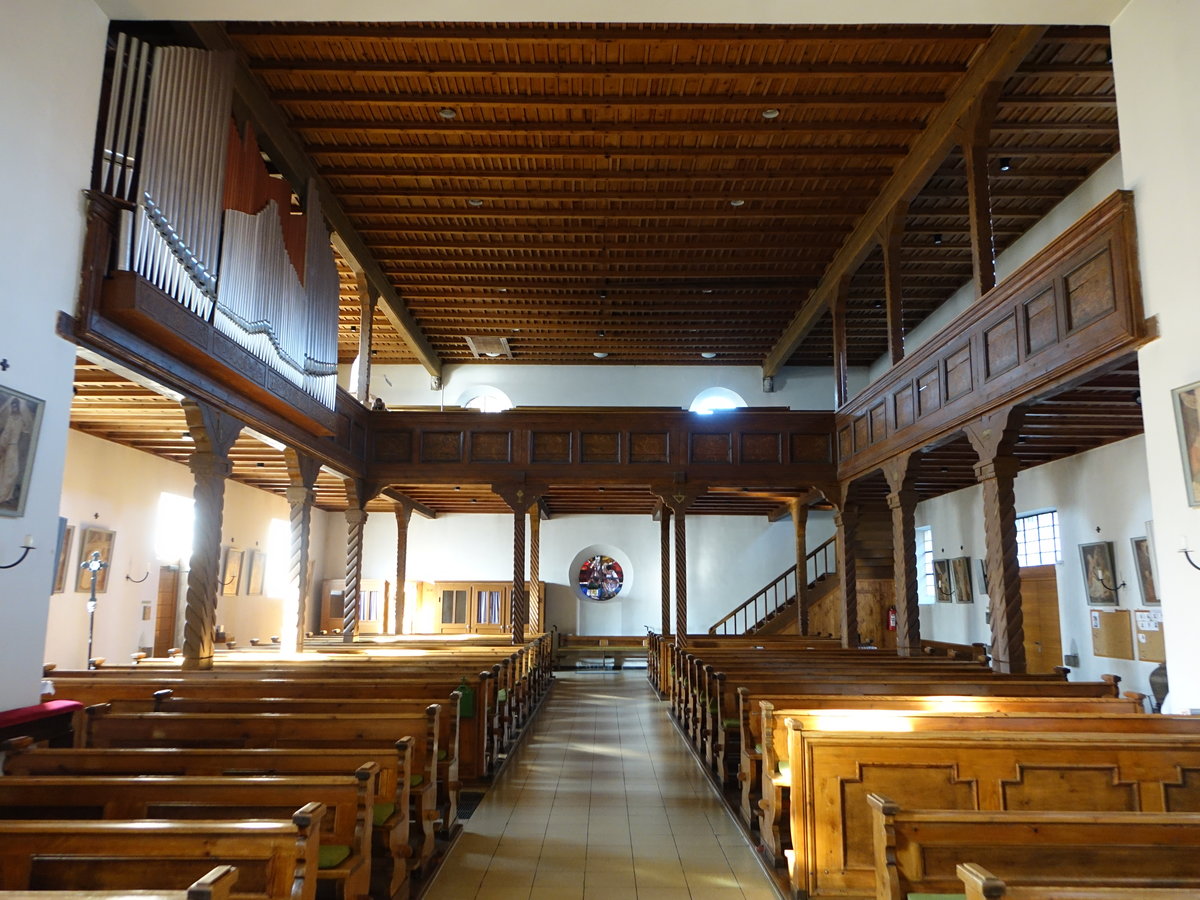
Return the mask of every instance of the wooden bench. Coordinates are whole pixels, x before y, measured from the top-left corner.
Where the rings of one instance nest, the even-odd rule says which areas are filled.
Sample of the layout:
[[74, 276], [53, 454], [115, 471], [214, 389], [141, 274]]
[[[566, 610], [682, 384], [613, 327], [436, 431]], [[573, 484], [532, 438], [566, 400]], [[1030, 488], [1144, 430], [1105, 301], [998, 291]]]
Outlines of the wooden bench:
[[420, 714], [372, 715], [301, 713], [287, 714], [119, 713], [106, 704], [89, 707], [84, 747], [228, 748], [385, 749], [394, 747], [397, 740], [408, 737], [411, 748], [409, 799], [419, 847], [416, 866], [423, 869], [432, 857], [435, 841], [434, 833], [439, 814], [437, 806], [437, 759], [440, 706], [432, 703]]
[[237, 867], [223, 865], [215, 867], [183, 891], [104, 891], [92, 890], [70, 891], [0, 891], [0, 900], [129, 900], [133, 895], [139, 900], [230, 900], [233, 888], [237, 880]]
[[323, 804], [316, 878], [333, 883], [337, 900], [358, 900], [370, 894], [371, 834], [377, 765], [368, 762], [344, 776], [244, 776], [240, 777], [150, 776], [11, 776], [0, 778], [0, 819], [79, 819], [83, 820], [138, 819], [284, 819], [298, 807], [314, 801]]
[[[423, 848], [413, 847], [410, 834], [410, 807], [411, 741], [404, 739], [390, 749], [355, 748], [339, 749], [213, 749], [173, 748], [67, 749], [36, 747], [27, 742], [13, 741], [0, 746], [4, 754], [1, 782], [8, 776], [76, 775], [81, 776], [164, 775], [192, 776], [249, 775], [341, 775], [369, 761], [375, 768], [373, 822], [372, 895], [399, 898], [408, 894], [408, 870]], [[424, 841], [423, 829], [417, 837]]]
[[1159, 878], [1120, 887], [1088, 885], [1082, 886], [1058, 883], [1054, 874], [1045, 875], [1052, 883], [1039, 882], [1035, 885], [1011, 885], [997, 877], [983, 867], [973, 863], [960, 863], [956, 869], [965, 893], [965, 900], [1195, 900], [1198, 892], [1191, 888], [1158, 887]]
[[1093, 811], [1118, 810], [1159, 813], [1200, 807], [1200, 779], [1186, 773], [1200, 770], [1200, 742], [1193, 737], [1156, 734], [1049, 734], [1030, 732], [914, 733], [816, 732], [793, 726], [789, 718], [789, 825], [793, 849], [786, 852], [793, 889], [808, 894], [870, 894], [875, 888], [870, 812], [865, 798], [872, 792], [924, 809]]
[[323, 806], [312, 802], [294, 813], [290, 821], [240, 821], [174, 820], [85, 822], [65, 820], [0, 821], [0, 891], [50, 890], [182, 890], [218, 863], [237, 865], [239, 893], [272, 900], [314, 900]]
[[1118, 812], [908, 810], [877, 793], [867, 797], [871, 812], [876, 900], [905, 900], [915, 895], [956, 893], [959, 886], [957, 865], [966, 859], [1005, 873], [1014, 880], [1091, 887], [1132, 886], [1189, 888], [1194, 896], [1200, 891], [1200, 813], [1161, 814]]

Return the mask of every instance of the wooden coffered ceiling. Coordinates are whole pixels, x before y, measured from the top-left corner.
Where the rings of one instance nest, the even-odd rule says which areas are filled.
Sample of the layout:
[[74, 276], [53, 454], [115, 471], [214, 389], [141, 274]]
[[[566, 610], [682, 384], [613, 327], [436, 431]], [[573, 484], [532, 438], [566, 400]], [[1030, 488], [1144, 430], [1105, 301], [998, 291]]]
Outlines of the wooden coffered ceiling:
[[[875, 199], [907, 159], [994, 33], [990, 26], [797, 26], [518, 24], [227, 24], [229, 37], [303, 146], [442, 362], [474, 362], [465, 336], [506, 337], [516, 364], [700, 364], [703, 351], [728, 364], [761, 365]], [[1003, 85], [990, 141], [996, 250], [1002, 251], [1117, 150], [1117, 120], [1107, 29], [1094, 27], [1050, 27]], [[961, 153], [953, 149], [917, 190], [906, 218], [902, 255], [905, 330], [911, 329], [971, 277], [966, 177]], [[848, 319], [850, 365], [868, 365], [886, 351], [882, 263], [876, 251], [853, 274]], [[797, 366], [831, 364], [831, 327], [825, 315], [786, 361]], [[410, 363], [417, 359], [381, 314], [374, 346], [376, 363]], [[343, 362], [357, 354], [357, 292], [347, 270], [340, 350]]]

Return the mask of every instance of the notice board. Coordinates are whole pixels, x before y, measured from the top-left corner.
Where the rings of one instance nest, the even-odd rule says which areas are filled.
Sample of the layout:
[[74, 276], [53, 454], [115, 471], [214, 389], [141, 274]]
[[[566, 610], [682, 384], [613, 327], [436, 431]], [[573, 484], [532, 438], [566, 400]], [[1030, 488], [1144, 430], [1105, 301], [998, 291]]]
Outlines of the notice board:
[[1134, 622], [1137, 639], [1137, 647], [1138, 659], [1142, 661], [1159, 662], [1165, 662], [1165, 649], [1162, 613], [1161, 609], [1139, 609], [1134, 612]]
[[1101, 657], [1122, 659], [1135, 660], [1131, 618], [1130, 610], [1109, 610], [1091, 609], [1089, 611], [1094, 655]]

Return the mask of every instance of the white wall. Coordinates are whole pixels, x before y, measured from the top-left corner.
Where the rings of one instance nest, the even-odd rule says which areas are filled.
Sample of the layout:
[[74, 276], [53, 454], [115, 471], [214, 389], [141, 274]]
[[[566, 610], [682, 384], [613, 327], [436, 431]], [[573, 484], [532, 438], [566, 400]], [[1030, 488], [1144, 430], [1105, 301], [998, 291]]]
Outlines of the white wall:
[[[85, 666], [87, 633], [86, 593], [74, 592], [74, 569], [78, 565], [82, 527], [95, 525], [116, 531], [107, 592], [98, 595], [93, 654], [106, 657], [112, 664], [126, 664], [129, 654], [152, 643], [159, 565], [180, 564], [185, 571], [188, 560], [157, 560], [155, 550], [158, 502], [162, 491], [191, 497], [194, 481], [187, 467], [73, 430], [68, 433], [67, 458], [60, 512], [76, 530], [69, 553], [66, 592], [51, 597], [51, 625], [45, 644], [45, 659], [68, 669]], [[288, 518], [288, 502], [274, 494], [227, 480], [221, 545], [266, 551], [270, 520]], [[282, 598], [250, 595], [219, 597], [217, 622], [244, 647], [251, 636], [266, 639], [287, 630], [282, 620]], [[326, 513], [315, 513], [313, 545], [319, 551], [325, 542]], [[142, 607], [150, 608], [150, 620], [142, 620]], [[183, 617], [180, 609], [176, 626], [182, 633]], [[138, 584], [125, 578], [140, 579], [148, 572], [150, 576]]]
[[[1059, 512], [1062, 561], [1056, 568], [1063, 653], [1079, 654], [1081, 666], [1072, 673], [1071, 680], [1096, 680], [1105, 672], [1121, 675], [1123, 689], [1150, 693], [1148, 674], [1158, 664], [1095, 657], [1078, 545], [1100, 541], [1113, 542], [1117, 582], [1126, 581], [1126, 587], [1117, 593], [1121, 609], [1143, 608], [1129, 539], [1147, 535], [1146, 523], [1151, 517], [1143, 437], [1136, 437], [1021, 472], [1015, 483], [1016, 505], [1019, 514], [1053, 508]], [[916, 515], [918, 525], [931, 525], [935, 558], [970, 556], [973, 568], [984, 555], [982, 489], [976, 486], [918, 504]], [[990, 628], [985, 622], [987, 600], [976, 583], [976, 602], [969, 604], [936, 603], [921, 606], [922, 637], [957, 642], [990, 642]]]
[[[569, 366], [532, 366], [516, 364], [473, 364], [445, 366], [442, 391], [430, 390], [430, 375], [420, 366], [381, 365], [372, 367], [371, 391], [391, 406], [443, 406], [453, 408], [470, 398], [478, 386], [487, 385], [503, 391], [516, 406], [652, 406], [687, 408], [699, 392], [710, 387], [723, 387], [737, 392], [751, 407], [789, 407], [797, 411], [833, 408], [833, 379], [831, 369], [789, 367], [776, 377], [773, 393], [763, 393], [761, 368], [742, 366], [623, 366], [600, 361], [595, 365]], [[865, 371], [857, 368], [849, 374], [853, 390], [864, 385]]]
[[[561, 630], [583, 634], [641, 634], [647, 625], [657, 632], [661, 626], [660, 525], [647, 516], [563, 515], [541, 523], [540, 576], [547, 584], [547, 620]], [[770, 524], [764, 517], [689, 516], [687, 523], [689, 631], [703, 631], [795, 562], [793, 528], [789, 519]], [[413, 515], [409, 528], [407, 578], [412, 581], [512, 580], [512, 516], [499, 515], [444, 515], [433, 521]], [[573, 589], [573, 563], [581, 551], [595, 544], [610, 548], [625, 570], [626, 586], [615, 600], [601, 602], [581, 599]], [[396, 527], [393, 515], [370, 514], [364, 540], [363, 577], [394, 581]], [[332, 526], [327, 543], [327, 572], [344, 572], [345, 533]], [[814, 548], [834, 534], [830, 514], [813, 512], [806, 533], [809, 548]]]
[[0, 310], [7, 339], [0, 350], [9, 367], [0, 373], [0, 385], [46, 400], [25, 514], [19, 518], [0, 518], [0, 565], [14, 561], [26, 533], [33, 536], [37, 548], [20, 567], [0, 572], [0, 601], [10, 606], [0, 633], [0, 710], [37, 703], [54, 560], [59, 484], [63, 467], [71, 391], [74, 348], [53, 333], [58, 310], [74, 311], [83, 239], [83, 202], [80, 190], [88, 185], [107, 20], [92, 3], [75, 0], [44, 0], [37, 3], [5, 3], [0, 42], [0, 122], [5, 123], [0, 181], [4, 212], [0, 219]]

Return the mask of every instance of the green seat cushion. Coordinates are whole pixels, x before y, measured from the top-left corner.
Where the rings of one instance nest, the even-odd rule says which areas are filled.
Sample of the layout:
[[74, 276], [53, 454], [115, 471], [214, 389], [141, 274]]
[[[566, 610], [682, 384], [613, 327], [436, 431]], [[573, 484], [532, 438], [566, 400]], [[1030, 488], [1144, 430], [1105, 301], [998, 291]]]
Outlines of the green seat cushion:
[[448, 752], [444, 749], [439, 749], [437, 755], [438, 761], [445, 761], [448, 757]]
[[761, 755], [763, 751], [763, 745], [760, 743], [754, 745], [754, 750], [755, 752]]
[[507, 700], [508, 695], [508, 691], [505, 689], [500, 689], [497, 693], [497, 699], [499, 702], [503, 702]]
[[374, 804], [373, 809], [373, 824], [377, 826], [383, 826], [396, 810], [396, 804], [388, 802], [379, 802]]
[[966, 895], [959, 893], [933, 893], [911, 892], [907, 894], [908, 900], [966, 900]]
[[727, 718], [722, 720], [722, 725], [724, 728], [731, 729], [736, 727], [740, 724], [739, 719], [735, 718]]
[[423, 783], [424, 779], [423, 774], [418, 773], [410, 775], [410, 782], [409, 780], [410, 787], [418, 787]]
[[780, 759], [778, 763], [779, 774], [786, 775], [790, 772], [790, 759]]
[[318, 869], [327, 869], [337, 867], [349, 857], [351, 853], [351, 848], [346, 845], [322, 845], [319, 850], [318, 863]]

